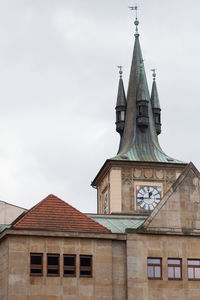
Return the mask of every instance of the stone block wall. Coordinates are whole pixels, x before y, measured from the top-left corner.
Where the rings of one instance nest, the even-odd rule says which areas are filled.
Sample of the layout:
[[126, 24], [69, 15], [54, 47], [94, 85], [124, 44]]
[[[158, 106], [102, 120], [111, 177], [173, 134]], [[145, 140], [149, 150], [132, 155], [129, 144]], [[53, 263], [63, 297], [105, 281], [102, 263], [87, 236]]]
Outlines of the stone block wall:
[[[200, 241], [199, 237], [183, 236], [179, 236], [143, 234], [129, 234], [127, 244], [127, 264], [128, 272], [127, 270], [128, 286], [128, 300], [195, 300], [200, 299], [200, 280], [196, 281], [188, 280], [187, 259], [200, 259]], [[148, 279], [147, 268], [147, 257], [158, 258], [162, 258], [162, 280], [154, 279]], [[168, 258], [182, 258], [182, 279], [168, 280]]]
[[[109, 300], [113, 299], [118, 300], [126, 300], [125, 289], [126, 285], [125, 250], [125, 246], [123, 241], [115, 241], [113, 245], [112, 240], [81, 238], [48, 237], [24, 236], [8, 236], [9, 252], [8, 289], [8, 298], [2, 298], [2, 300], [62, 300], [103, 300], [101, 299]], [[76, 254], [77, 258], [77, 273], [76, 277], [63, 277], [63, 254]], [[79, 277], [79, 254], [84, 255], [92, 255], [93, 265], [93, 277], [83, 278]], [[43, 253], [43, 276], [30, 276], [30, 253]], [[60, 276], [47, 276], [47, 253], [60, 254]]]

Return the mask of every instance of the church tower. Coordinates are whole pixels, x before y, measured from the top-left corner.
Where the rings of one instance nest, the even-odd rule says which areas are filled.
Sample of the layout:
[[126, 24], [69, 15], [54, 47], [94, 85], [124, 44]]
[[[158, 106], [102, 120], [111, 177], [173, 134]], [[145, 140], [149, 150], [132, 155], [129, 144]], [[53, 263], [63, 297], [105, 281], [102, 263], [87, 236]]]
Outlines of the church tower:
[[[92, 183], [93, 187], [97, 188], [97, 210], [99, 214], [112, 214], [116, 213], [145, 215], [150, 213], [157, 205], [165, 193], [176, 180], [185, 168], [186, 164], [165, 154], [161, 148], [158, 140], [158, 136], [161, 132], [161, 111], [157, 88], [155, 70], [153, 70], [153, 80], [151, 96], [150, 96], [140, 44], [138, 29], [139, 22], [137, 16], [134, 23], [136, 27], [134, 47], [129, 79], [127, 98], [124, 89], [121, 66], [116, 109], [116, 130], [120, 135], [120, 140], [119, 149], [117, 155], [111, 159], [107, 159], [95, 178]], [[137, 11], [137, 6], [131, 8]]]

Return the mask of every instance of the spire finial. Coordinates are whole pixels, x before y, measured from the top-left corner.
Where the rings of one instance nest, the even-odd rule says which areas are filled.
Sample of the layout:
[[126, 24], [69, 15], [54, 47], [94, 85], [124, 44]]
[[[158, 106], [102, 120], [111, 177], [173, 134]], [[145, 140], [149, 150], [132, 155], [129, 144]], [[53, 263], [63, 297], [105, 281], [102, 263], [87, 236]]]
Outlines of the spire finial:
[[134, 23], [136, 27], [135, 37], [139, 37], [138, 28], [139, 22], [137, 17], [138, 5], [137, 4], [134, 6], [129, 6], [130, 10], [136, 11], [135, 12], [135, 19]]
[[156, 79], [156, 69], [154, 68], [155, 69], [151, 69], [154, 82]]
[[122, 72], [123, 65], [122, 67], [121, 65], [116, 67], [120, 68], [119, 69], [120, 79], [122, 79], [123, 70]]

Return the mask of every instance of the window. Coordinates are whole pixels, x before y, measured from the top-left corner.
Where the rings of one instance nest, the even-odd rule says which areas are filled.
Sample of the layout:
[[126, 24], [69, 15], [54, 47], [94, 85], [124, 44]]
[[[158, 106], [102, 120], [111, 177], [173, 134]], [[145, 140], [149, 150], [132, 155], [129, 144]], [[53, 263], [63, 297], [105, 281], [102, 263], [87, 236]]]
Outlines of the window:
[[139, 112], [139, 116], [142, 116], [142, 106], [139, 106], [138, 108]]
[[106, 192], [104, 200], [104, 214], [108, 214], [108, 195]]
[[155, 122], [158, 124], [160, 124], [160, 114], [156, 113], [155, 116]]
[[162, 259], [160, 258], [148, 258], [148, 278], [151, 279], [162, 279]]
[[125, 111], [121, 111], [121, 121], [125, 121]]
[[47, 254], [47, 275], [54, 276], [60, 275], [59, 274], [59, 254]]
[[188, 279], [191, 280], [200, 280], [200, 259], [188, 259]]
[[63, 258], [64, 268], [63, 272], [64, 276], [68, 276], [68, 277], [72, 276], [70, 277], [76, 276], [76, 255], [64, 255]]
[[180, 259], [170, 259], [172, 258], [168, 259], [168, 279], [182, 279], [182, 260]]
[[92, 256], [88, 255], [80, 255], [80, 277], [91, 277], [92, 275]]
[[43, 273], [43, 254], [37, 253], [31, 253], [30, 256], [30, 274], [32, 275], [39, 276], [37, 275], [42, 275]]

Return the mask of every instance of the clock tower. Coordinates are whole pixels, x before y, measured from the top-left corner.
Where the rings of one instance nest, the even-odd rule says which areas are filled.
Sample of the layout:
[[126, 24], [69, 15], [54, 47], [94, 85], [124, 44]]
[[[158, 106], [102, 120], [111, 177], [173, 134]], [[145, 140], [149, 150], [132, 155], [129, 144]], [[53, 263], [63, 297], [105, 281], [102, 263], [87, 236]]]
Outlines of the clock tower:
[[116, 130], [120, 135], [120, 141], [118, 153], [115, 157], [106, 160], [104, 164], [93, 181], [91, 185], [97, 189], [97, 210], [99, 214], [112, 214], [116, 213], [145, 215], [150, 213], [157, 205], [167, 191], [180, 175], [187, 164], [171, 157], [164, 153], [159, 143], [158, 136], [161, 132], [161, 109], [157, 89], [155, 69], [153, 71], [153, 81], [151, 95], [150, 95], [146, 77], [145, 68], [140, 45], [138, 29], [139, 22], [136, 16], [135, 24], [136, 28], [133, 54], [130, 73], [127, 97], [124, 88], [122, 76], [122, 71], [120, 66], [120, 75], [116, 108]]

